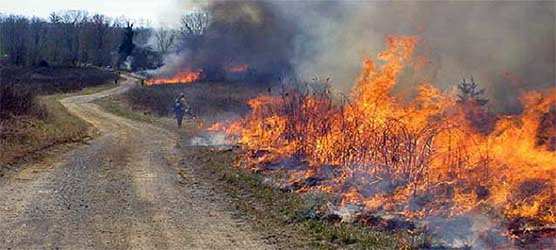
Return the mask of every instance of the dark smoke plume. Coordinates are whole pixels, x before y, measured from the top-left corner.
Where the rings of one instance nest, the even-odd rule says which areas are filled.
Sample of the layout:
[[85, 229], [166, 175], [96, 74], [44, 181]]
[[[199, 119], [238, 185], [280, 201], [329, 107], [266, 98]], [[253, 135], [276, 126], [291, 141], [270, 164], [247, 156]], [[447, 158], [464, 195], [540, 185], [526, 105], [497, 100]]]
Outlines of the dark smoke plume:
[[241, 65], [246, 64], [264, 74], [285, 74], [291, 71], [289, 61], [293, 54], [292, 46], [295, 29], [288, 19], [270, 7], [266, 2], [228, 1], [216, 1], [207, 10], [212, 18], [206, 34], [206, 39], [200, 52], [200, 62], [205, 66], [220, 64], [224, 66]]
[[374, 55], [384, 48], [384, 37], [389, 34], [415, 35], [421, 38], [418, 52], [430, 59], [422, 78], [441, 88], [449, 89], [463, 78], [474, 77], [487, 91], [488, 97], [495, 100], [491, 104], [503, 104], [514, 103], [519, 95], [518, 89], [540, 89], [555, 86], [555, 5], [553, 1], [403, 1], [385, 2], [379, 1], [179, 1], [178, 6], [197, 7], [209, 13], [211, 20], [202, 48], [194, 55], [195, 64], [205, 67], [233, 64], [248, 64], [261, 73], [280, 75], [288, 74], [304, 79], [331, 77], [336, 89], [348, 92], [360, 69], [361, 58]]
[[296, 28], [288, 17], [265, 1], [211, 1], [197, 4], [197, 12], [208, 14], [209, 22], [202, 33], [193, 37], [185, 37], [179, 52], [168, 57], [165, 66], [162, 71], [175, 71], [183, 67], [203, 70], [205, 78], [211, 80], [220, 80], [225, 77], [226, 69], [230, 67], [246, 66], [257, 79], [268, 81], [277, 79], [284, 75], [291, 75], [293, 71], [290, 61], [293, 56], [294, 35], [297, 33]]

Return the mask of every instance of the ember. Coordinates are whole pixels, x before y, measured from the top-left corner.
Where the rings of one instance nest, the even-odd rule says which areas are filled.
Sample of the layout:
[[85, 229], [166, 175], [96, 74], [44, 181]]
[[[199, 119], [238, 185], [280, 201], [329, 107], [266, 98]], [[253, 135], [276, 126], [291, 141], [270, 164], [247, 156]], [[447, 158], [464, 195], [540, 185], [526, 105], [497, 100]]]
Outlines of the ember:
[[246, 65], [232, 66], [226, 67], [226, 71], [231, 72], [242, 72], [247, 70], [248, 69], [248, 65], [244, 64]]
[[[426, 83], [418, 85], [418, 95], [408, 104], [403, 104], [400, 98], [391, 94], [405, 66], [413, 66], [413, 52], [418, 41], [417, 37], [389, 37], [387, 39], [387, 49], [377, 56], [385, 63], [378, 67], [371, 59], [364, 61], [362, 71], [356, 83], [350, 103], [338, 104], [327, 89], [321, 93], [307, 94], [292, 90], [281, 96], [262, 95], [249, 101], [251, 112], [245, 119], [229, 124], [219, 124], [212, 129], [223, 129], [231, 138], [240, 142], [249, 151], [237, 163], [238, 167], [256, 170], [277, 162], [296, 160], [309, 165], [306, 169], [292, 171], [291, 180], [297, 191], [317, 190], [341, 196], [344, 204], [363, 205], [365, 212], [395, 215], [415, 220], [440, 217], [453, 218], [473, 213], [495, 213], [494, 217], [512, 221], [518, 218], [541, 228], [556, 224], [554, 184], [556, 155], [550, 143], [539, 143], [538, 133], [554, 133], [553, 129], [542, 128], [543, 124], [556, 124], [551, 121], [541, 123], [554, 109], [556, 98], [554, 88], [546, 92], [523, 92], [521, 99], [523, 111], [520, 115], [502, 116], [492, 120], [493, 126], [489, 132], [478, 131], [466, 114], [467, 106], [475, 103], [458, 101], [455, 93], [446, 94]], [[325, 174], [321, 166], [333, 166], [340, 174]], [[306, 178], [306, 182], [299, 182], [299, 178]], [[310, 183], [301, 188], [299, 183]], [[545, 135], [552, 138], [556, 135]]]

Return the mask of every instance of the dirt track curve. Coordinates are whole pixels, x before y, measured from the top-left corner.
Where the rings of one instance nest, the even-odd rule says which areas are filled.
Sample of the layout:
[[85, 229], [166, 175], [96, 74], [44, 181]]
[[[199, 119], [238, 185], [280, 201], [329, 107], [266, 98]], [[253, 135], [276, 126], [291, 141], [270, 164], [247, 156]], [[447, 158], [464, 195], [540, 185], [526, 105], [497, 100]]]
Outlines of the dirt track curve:
[[151, 125], [122, 118], [105, 112], [96, 105], [90, 102], [99, 98], [124, 92], [135, 84], [132, 79], [127, 79], [119, 87], [90, 95], [65, 98], [62, 102], [72, 113], [93, 124], [101, 133], [100, 137], [62, 156], [60, 160], [47, 166], [30, 166], [15, 175], [0, 181], [0, 249], [250, 249], [273, 249], [264, 243], [250, 227], [234, 216], [234, 211], [230, 209], [226, 200], [211, 192], [207, 185], [198, 185], [194, 175], [185, 168], [185, 173], [177, 174], [178, 153], [175, 148], [177, 136], [171, 132]]

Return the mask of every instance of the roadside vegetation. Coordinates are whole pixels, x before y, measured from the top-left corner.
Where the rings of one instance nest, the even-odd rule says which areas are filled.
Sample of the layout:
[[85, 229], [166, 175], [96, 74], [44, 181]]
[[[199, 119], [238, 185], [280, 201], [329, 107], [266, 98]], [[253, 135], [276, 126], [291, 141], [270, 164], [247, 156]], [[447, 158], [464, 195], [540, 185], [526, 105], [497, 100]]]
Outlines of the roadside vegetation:
[[93, 68], [14, 68], [4, 67], [1, 72], [2, 76], [0, 87], [0, 134], [0, 174], [4, 169], [41, 156], [42, 150], [62, 144], [82, 141], [91, 136], [90, 125], [81, 119], [70, 114], [58, 100], [73, 94], [84, 94], [112, 87], [115, 74], [110, 72]]

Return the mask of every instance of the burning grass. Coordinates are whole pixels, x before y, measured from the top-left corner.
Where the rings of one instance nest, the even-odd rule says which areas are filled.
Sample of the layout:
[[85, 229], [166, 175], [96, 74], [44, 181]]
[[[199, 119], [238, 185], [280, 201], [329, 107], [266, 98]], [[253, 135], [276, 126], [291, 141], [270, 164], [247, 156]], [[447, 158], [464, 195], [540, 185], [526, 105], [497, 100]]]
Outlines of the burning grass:
[[[211, 129], [224, 131], [248, 151], [235, 163], [238, 167], [261, 171], [278, 169], [289, 174], [289, 185], [302, 192], [313, 190], [340, 196], [339, 206], [351, 204], [362, 207], [361, 214], [374, 214], [408, 219], [423, 224], [451, 246], [502, 247], [520, 243], [522, 229], [542, 230], [556, 225], [554, 185], [556, 154], [550, 146], [555, 137], [554, 130], [541, 127], [542, 120], [550, 120], [555, 104], [555, 92], [524, 92], [522, 97], [523, 113], [516, 115], [499, 117], [490, 132], [478, 131], [467, 114], [473, 103], [458, 103], [454, 94], [446, 94], [426, 83], [419, 84], [417, 96], [408, 104], [391, 93], [404, 67], [412, 66], [413, 52], [417, 41], [416, 37], [388, 37], [386, 50], [377, 56], [385, 62], [379, 66], [369, 59], [364, 62], [363, 70], [356, 83], [351, 101], [337, 104], [326, 87], [320, 92], [303, 92], [293, 89], [284, 91], [281, 96], [263, 95], [248, 101], [252, 111], [242, 120], [229, 124], [217, 124]], [[523, 243], [543, 247], [550, 246], [553, 232], [546, 235], [539, 234], [541, 239]], [[448, 227], [459, 232], [454, 235], [442, 234]], [[466, 224], [451, 227], [459, 218], [465, 218]], [[291, 166], [272, 168], [285, 162], [295, 162]], [[545, 143], [539, 143], [539, 134], [545, 135]], [[490, 226], [482, 226], [486, 221], [491, 222]]]
[[146, 84], [149, 85], [172, 84], [182, 84], [191, 83], [201, 79], [200, 78], [202, 73], [202, 71], [193, 71], [183, 70], [185, 71], [178, 72], [175, 77], [168, 78], [164, 78], [150, 79], [145, 81]]

